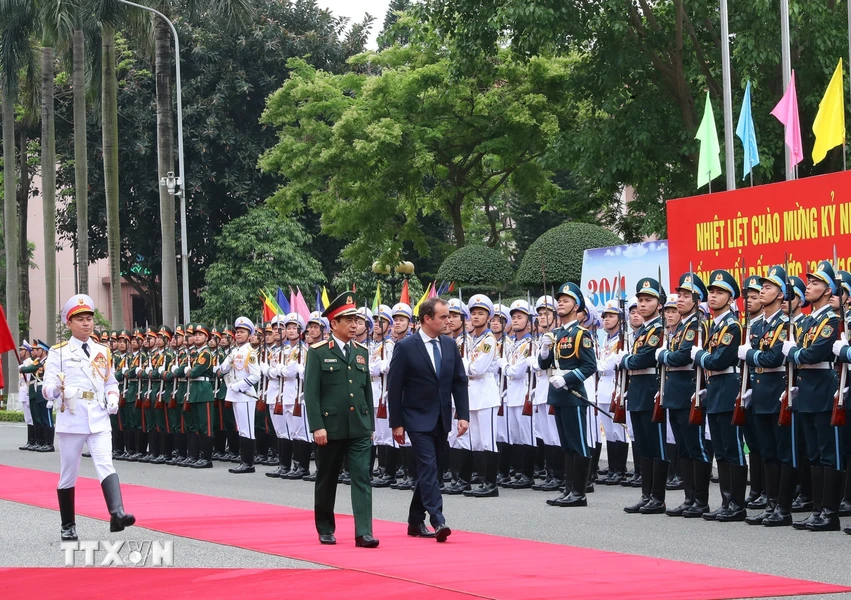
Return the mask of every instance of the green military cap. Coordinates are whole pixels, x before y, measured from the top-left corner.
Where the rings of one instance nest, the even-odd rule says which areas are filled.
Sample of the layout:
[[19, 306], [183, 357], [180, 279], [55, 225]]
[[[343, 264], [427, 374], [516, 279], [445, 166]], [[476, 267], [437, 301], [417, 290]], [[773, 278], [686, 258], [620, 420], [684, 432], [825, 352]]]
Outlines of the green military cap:
[[220, 339], [222, 338], [222, 334], [219, 329], [215, 326], [211, 329], [210, 333], [211, 337], [216, 337], [214, 338]]
[[106, 330], [104, 330], [100, 332], [100, 341], [103, 342], [108, 342], [110, 338], [110, 333]]
[[132, 333], [132, 337], [137, 339], [144, 340], [144, 333], [143, 329], [137, 327], [133, 329]]
[[184, 336], [184, 329], [182, 324], [178, 324], [175, 329], [174, 334], [175, 335]]
[[194, 329], [195, 325], [191, 323], [190, 323], [186, 325], [185, 333], [187, 336], [194, 335]]
[[210, 329], [204, 324], [199, 323], [194, 325], [194, 332], [195, 334], [202, 333], [208, 337], [210, 336]]
[[157, 334], [170, 340], [173, 336], [173, 331], [166, 325], [161, 325]]
[[761, 291], [761, 286], [762, 282], [760, 277], [756, 275], [753, 275], [746, 278], [744, 282], [743, 289], [746, 290]]
[[129, 330], [124, 329], [119, 332], [118, 337], [119, 339], [123, 339], [129, 342], [131, 338], [131, 334]]
[[145, 330], [145, 337], [157, 337], [158, 333], [157, 329], [151, 326], [147, 326]]
[[653, 278], [643, 278], [636, 284], [636, 296], [643, 294], [652, 296], [658, 299], [663, 299], [666, 295], [659, 281]]
[[323, 314], [329, 321], [348, 315], [355, 315], [357, 311], [357, 299], [354, 291], [349, 291], [341, 294], [335, 298], [325, 310]]
[[118, 339], [119, 333], [117, 330], [111, 330], [109, 336], [110, 340], [116, 340]]

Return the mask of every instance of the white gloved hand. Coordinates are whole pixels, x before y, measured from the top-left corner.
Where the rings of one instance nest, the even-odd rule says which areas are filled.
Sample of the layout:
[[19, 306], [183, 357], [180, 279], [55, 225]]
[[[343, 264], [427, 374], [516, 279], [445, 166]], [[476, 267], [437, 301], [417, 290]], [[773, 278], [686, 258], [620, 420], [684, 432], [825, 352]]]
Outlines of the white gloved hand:
[[530, 369], [534, 371], [536, 371], [540, 370], [538, 360], [538, 358], [533, 356], [526, 359], [526, 362]]
[[46, 405], [47, 409], [52, 409], [54, 405], [54, 403], [52, 399], [48, 399]]
[[844, 353], [844, 349], [848, 347], [848, 343], [843, 340], [838, 340], [834, 342], [832, 349], [834, 355], [838, 357]]
[[117, 400], [113, 400], [111, 396], [107, 403], [107, 408], [108, 414], [113, 415], [117, 414], [119, 406]]
[[746, 345], [742, 344], [744, 345], [739, 346], [737, 353], [738, 358], [741, 360], [746, 360], [746, 358], [748, 350], [752, 349], [751, 345]]
[[796, 343], [788, 340], [783, 342], [782, 352], [784, 356], [788, 356], [791, 351], [797, 347]]
[[149, 366], [145, 370], [146, 375], [151, 375], [153, 371], [153, 368]]
[[165, 370], [165, 366], [160, 366], [157, 371], [159, 375], [161, 375], [163, 374]]
[[661, 362], [660, 360], [660, 356], [662, 356], [666, 351], [666, 349], [662, 348], [660, 348], [655, 351], [655, 358], [657, 362]]
[[566, 386], [566, 382], [563, 376], [553, 376], [549, 378], [549, 383], [556, 389], [560, 389]]
[[696, 357], [701, 348], [697, 346], [693, 346], [690, 350], [690, 356], [693, 361]]
[[540, 349], [548, 348], [552, 347], [553, 343], [553, 339], [551, 335], [543, 335], [540, 340]]

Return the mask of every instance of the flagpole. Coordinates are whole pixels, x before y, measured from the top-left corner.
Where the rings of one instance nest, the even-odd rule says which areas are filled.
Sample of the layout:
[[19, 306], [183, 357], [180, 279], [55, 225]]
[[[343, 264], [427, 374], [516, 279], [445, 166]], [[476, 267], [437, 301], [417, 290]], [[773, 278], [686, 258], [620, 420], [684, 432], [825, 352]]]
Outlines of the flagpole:
[[[780, 0], [781, 26], [781, 45], [782, 67], [783, 84], [784, 94], [788, 88], [791, 77], [791, 60], [790, 41], [789, 18], [789, 4], [788, 0]], [[792, 157], [789, 146], [784, 144], [786, 164], [786, 179], [791, 180], [796, 179], [797, 166], [792, 164]]]
[[722, 39], [722, 68], [723, 90], [724, 126], [727, 190], [736, 190], [735, 173], [735, 161], [734, 157], [732, 100], [731, 77], [727, 0], [720, 0], [721, 35]]

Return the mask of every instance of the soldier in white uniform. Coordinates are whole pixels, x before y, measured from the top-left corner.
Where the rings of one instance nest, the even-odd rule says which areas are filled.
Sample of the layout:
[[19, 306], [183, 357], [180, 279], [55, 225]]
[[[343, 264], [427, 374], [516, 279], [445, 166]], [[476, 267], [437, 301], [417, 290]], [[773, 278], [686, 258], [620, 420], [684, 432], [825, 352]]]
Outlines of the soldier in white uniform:
[[372, 487], [387, 487], [396, 482], [398, 447], [393, 437], [389, 422], [386, 401], [386, 378], [395, 344], [389, 334], [392, 318], [391, 307], [381, 304], [374, 316], [373, 340], [370, 350], [370, 360], [369, 364], [375, 415], [375, 430], [374, 439], [380, 472], [371, 481]]
[[[599, 378], [596, 397], [598, 407], [608, 411], [614, 396], [615, 386], [615, 368], [618, 362], [616, 356], [620, 335], [620, 326], [623, 316], [616, 300], [610, 300], [602, 312], [603, 326], [605, 336], [600, 344], [599, 357], [597, 362]], [[596, 482], [608, 485], [618, 485], [624, 480], [629, 449], [629, 443], [626, 438], [626, 429], [605, 416], [602, 420], [603, 430], [606, 442], [607, 454], [609, 463], [607, 475]]]
[[298, 313], [292, 312], [286, 315], [283, 322], [285, 329], [285, 344], [280, 368], [283, 379], [282, 401], [286, 422], [287, 437], [292, 440], [294, 460], [298, 466], [292, 469], [285, 479], [304, 479], [310, 476], [310, 456], [313, 439], [308, 425], [303, 396], [304, 382], [304, 367], [310, 347], [301, 340], [301, 334], [305, 327], [304, 319]]
[[234, 324], [235, 346], [218, 368], [224, 374], [227, 387], [226, 401], [231, 402], [240, 439], [240, 464], [228, 471], [237, 474], [255, 472], [254, 461], [256, 446], [254, 425], [256, 405], [258, 397], [254, 386], [260, 382], [261, 374], [257, 352], [247, 340], [255, 331], [254, 323], [246, 317], [238, 317]]
[[516, 300], [510, 306], [509, 310], [514, 341], [510, 352], [506, 354], [505, 376], [507, 381], [506, 396], [506, 411], [509, 437], [512, 447], [512, 455], [518, 468], [514, 479], [504, 484], [503, 487], [518, 489], [529, 489], [534, 483], [535, 438], [532, 421], [532, 395], [534, 378], [527, 361], [532, 354], [532, 342], [531, 331], [532, 311], [528, 302], [524, 300]]
[[479, 486], [463, 493], [469, 497], [498, 497], [497, 475], [499, 463], [496, 441], [496, 422], [500, 396], [491, 368], [496, 360], [496, 340], [490, 329], [490, 321], [494, 314], [493, 302], [484, 294], [477, 294], [471, 297], [468, 305], [473, 331], [468, 347], [469, 351], [468, 355], [462, 359], [469, 380], [470, 436], [475, 465], [479, 478]]
[[[470, 432], [468, 428], [463, 435], [458, 436], [457, 420], [455, 417], [454, 402], [453, 398], [453, 423], [448, 438], [450, 461], [450, 469], [455, 480], [453, 484], [445, 487], [443, 493], [449, 495], [458, 495], [471, 489], [470, 481], [473, 470], [473, 459]], [[449, 302], [449, 311], [450, 315], [449, 324], [449, 335], [453, 337], [459, 349], [460, 355], [464, 358], [468, 356], [470, 337], [466, 330], [466, 324], [469, 319], [468, 307], [458, 298], [452, 298]]]
[[[32, 416], [29, 395], [29, 384], [26, 375], [19, 373], [18, 379], [19, 379], [18, 391], [24, 417], [27, 428], [27, 443], [18, 449], [28, 451], [35, 450], [36, 446], [35, 425]], [[24, 340], [21, 345], [19, 352], [21, 359], [21, 366], [24, 367], [31, 365], [32, 361], [30, 354], [32, 348], [28, 342]]]
[[280, 478], [288, 474], [291, 470], [292, 458], [292, 445], [287, 426], [282, 397], [283, 377], [281, 371], [283, 359], [283, 354], [288, 346], [283, 324], [283, 315], [277, 315], [269, 322], [275, 333], [273, 344], [267, 347], [267, 356], [266, 361], [261, 362], [261, 373], [266, 379], [265, 399], [272, 423], [276, 438], [277, 452], [279, 460], [278, 467], [273, 471], [264, 473], [267, 477]]
[[88, 447], [102, 488], [110, 516], [110, 531], [117, 532], [135, 523], [135, 517], [124, 512], [119, 480], [112, 463], [112, 440], [109, 414], [117, 414], [119, 401], [118, 385], [112, 370], [112, 360], [109, 348], [93, 341], [90, 337], [94, 327], [94, 302], [88, 295], [75, 295], [66, 302], [62, 310], [62, 318], [72, 332], [70, 341], [57, 344], [48, 353], [42, 392], [49, 410], [56, 404], [60, 408], [56, 416], [56, 434], [60, 458], [60, 474], [58, 488], [58, 497], [62, 524], [60, 537], [64, 541], [77, 541], [75, 517], [75, 488], [84, 444]]
[[490, 328], [496, 340], [496, 356], [491, 368], [500, 398], [499, 409], [497, 413], [497, 429], [496, 438], [499, 455], [499, 465], [497, 479], [498, 486], [509, 482], [511, 478], [512, 452], [506, 402], [507, 390], [507, 379], [505, 375], [506, 357], [511, 351], [513, 340], [511, 333], [509, 307], [498, 303], [494, 307], [494, 314], [490, 321]]
[[[396, 453], [398, 462], [401, 466], [405, 476], [401, 481], [391, 482], [389, 486], [391, 489], [412, 490], [416, 483], [416, 465], [413, 454], [410, 449], [411, 444], [406, 432], [403, 444], [397, 445], [395, 450], [388, 450]], [[413, 311], [408, 304], [399, 302], [391, 308], [391, 315], [393, 319], [393, 328], [394, 336], [397, 342], [411, 334], [411, 325], [413, 321]]]

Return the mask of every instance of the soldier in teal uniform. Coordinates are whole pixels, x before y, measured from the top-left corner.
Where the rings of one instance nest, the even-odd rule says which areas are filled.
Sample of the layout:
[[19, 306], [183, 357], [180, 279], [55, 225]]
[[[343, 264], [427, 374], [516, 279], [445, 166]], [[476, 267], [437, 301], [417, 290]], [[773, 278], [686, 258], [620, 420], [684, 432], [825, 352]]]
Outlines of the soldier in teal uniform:
[[585, 310], [585, 299], [578, 286], [573, 283], [564, 283], [555, 294], [558, 315], [562, 325], [542, 337], [538, 360], [541, 370], [553, 369], [549, 382], [547, 404], [554, 407], [556, 423], [561, 449], [571, 457], [569, 464], [573, 465], [572, 477], [568, 477], [571, 484], [559, 498], [548, 500], [547, 505], [566, 507], [587, 506], [586, 488], [591, 466], [592, 454], [588, 444], [587, 408], [589, 403], [584, 382], [598, 371], [592, 333], [580, 325], [577, 312]]
[[28, 376], [29, 387], [28, 385], [31, 412], [35, 426], [36, 441], [35, 452], [53, 452], [55, 429], [52, 411], [47, 408], [47, 401], [42, 394], [42, 386], [47, 353], [50, 347], [45, 343], [36, 339], [32, 349], [32, 363], [18, 368], [21, 373]]
[[[837, 271], [837, 278], [841, 286], [840, 293], [844, 308], [846, 322], [845, 335], [836, 341], [833, 346], [833, 351], [842, 367], [848, 370], [848, 363], [851, 363], [851, 348], [848, 336], [851, 329], [851, 312], [848, 301], [851, 294], [851, 273], [844, 271]], [[846, 479], [843, 499], [839, 508], [839, 516], [851, 516], [851, 477], [848, 466], [851, 462], [851, 426], [847, 425], [844, 428], [844, 445], [846, 464]], [[846, 411], [849, 401], [849, 395], [846, 391], [845, 398]], [[851, 534], [851, 525], [843, 530], [846, 534]]]
[[740, 388], [740, 378], [737, 372], [738, 350], [743, 336], [742, 327], [730, 308], [740, 293], [738, 282], [725, 270], [716, 270], [711, 273], [708, 287], [709, 297], [708, 303], [714, 317], [710, 333], [708, 351], [694, 346], [691, 351], [692, 359], [703, 368], [707, 378], [706, 395], [704, 404], [712, 439], [713, 449], [718, 466], [722, 503], [720, 508], [702, 515], [705, 520], [730, 521], [743, 521], [747, 516], [745, 498], [748, 470], [745, 460], [742, 429], [732, 424], [733, 411]]
[[367, 350], [352, 339], [355, 333], [357, 304], [354, 292], [347, 292], [337, 297], [322, 315], [329, 320], [332, 334], [328, 340], [313, 345], [309, 351], [305, 369], [305, 404], [310, 428], [316, 443], [315, 522], [321, 544], [336, 544], [334, 510], [338, 477], [344, 460], [348, 460], [351, 483], [352, 506], [355, 522], [355, 543], [357, 547], [375, 548], [380, 542], [372, 536], [372, 490], [370, 483], [371, 436], [374, 430], [372, 389], [369, 373], [369, 358]]

